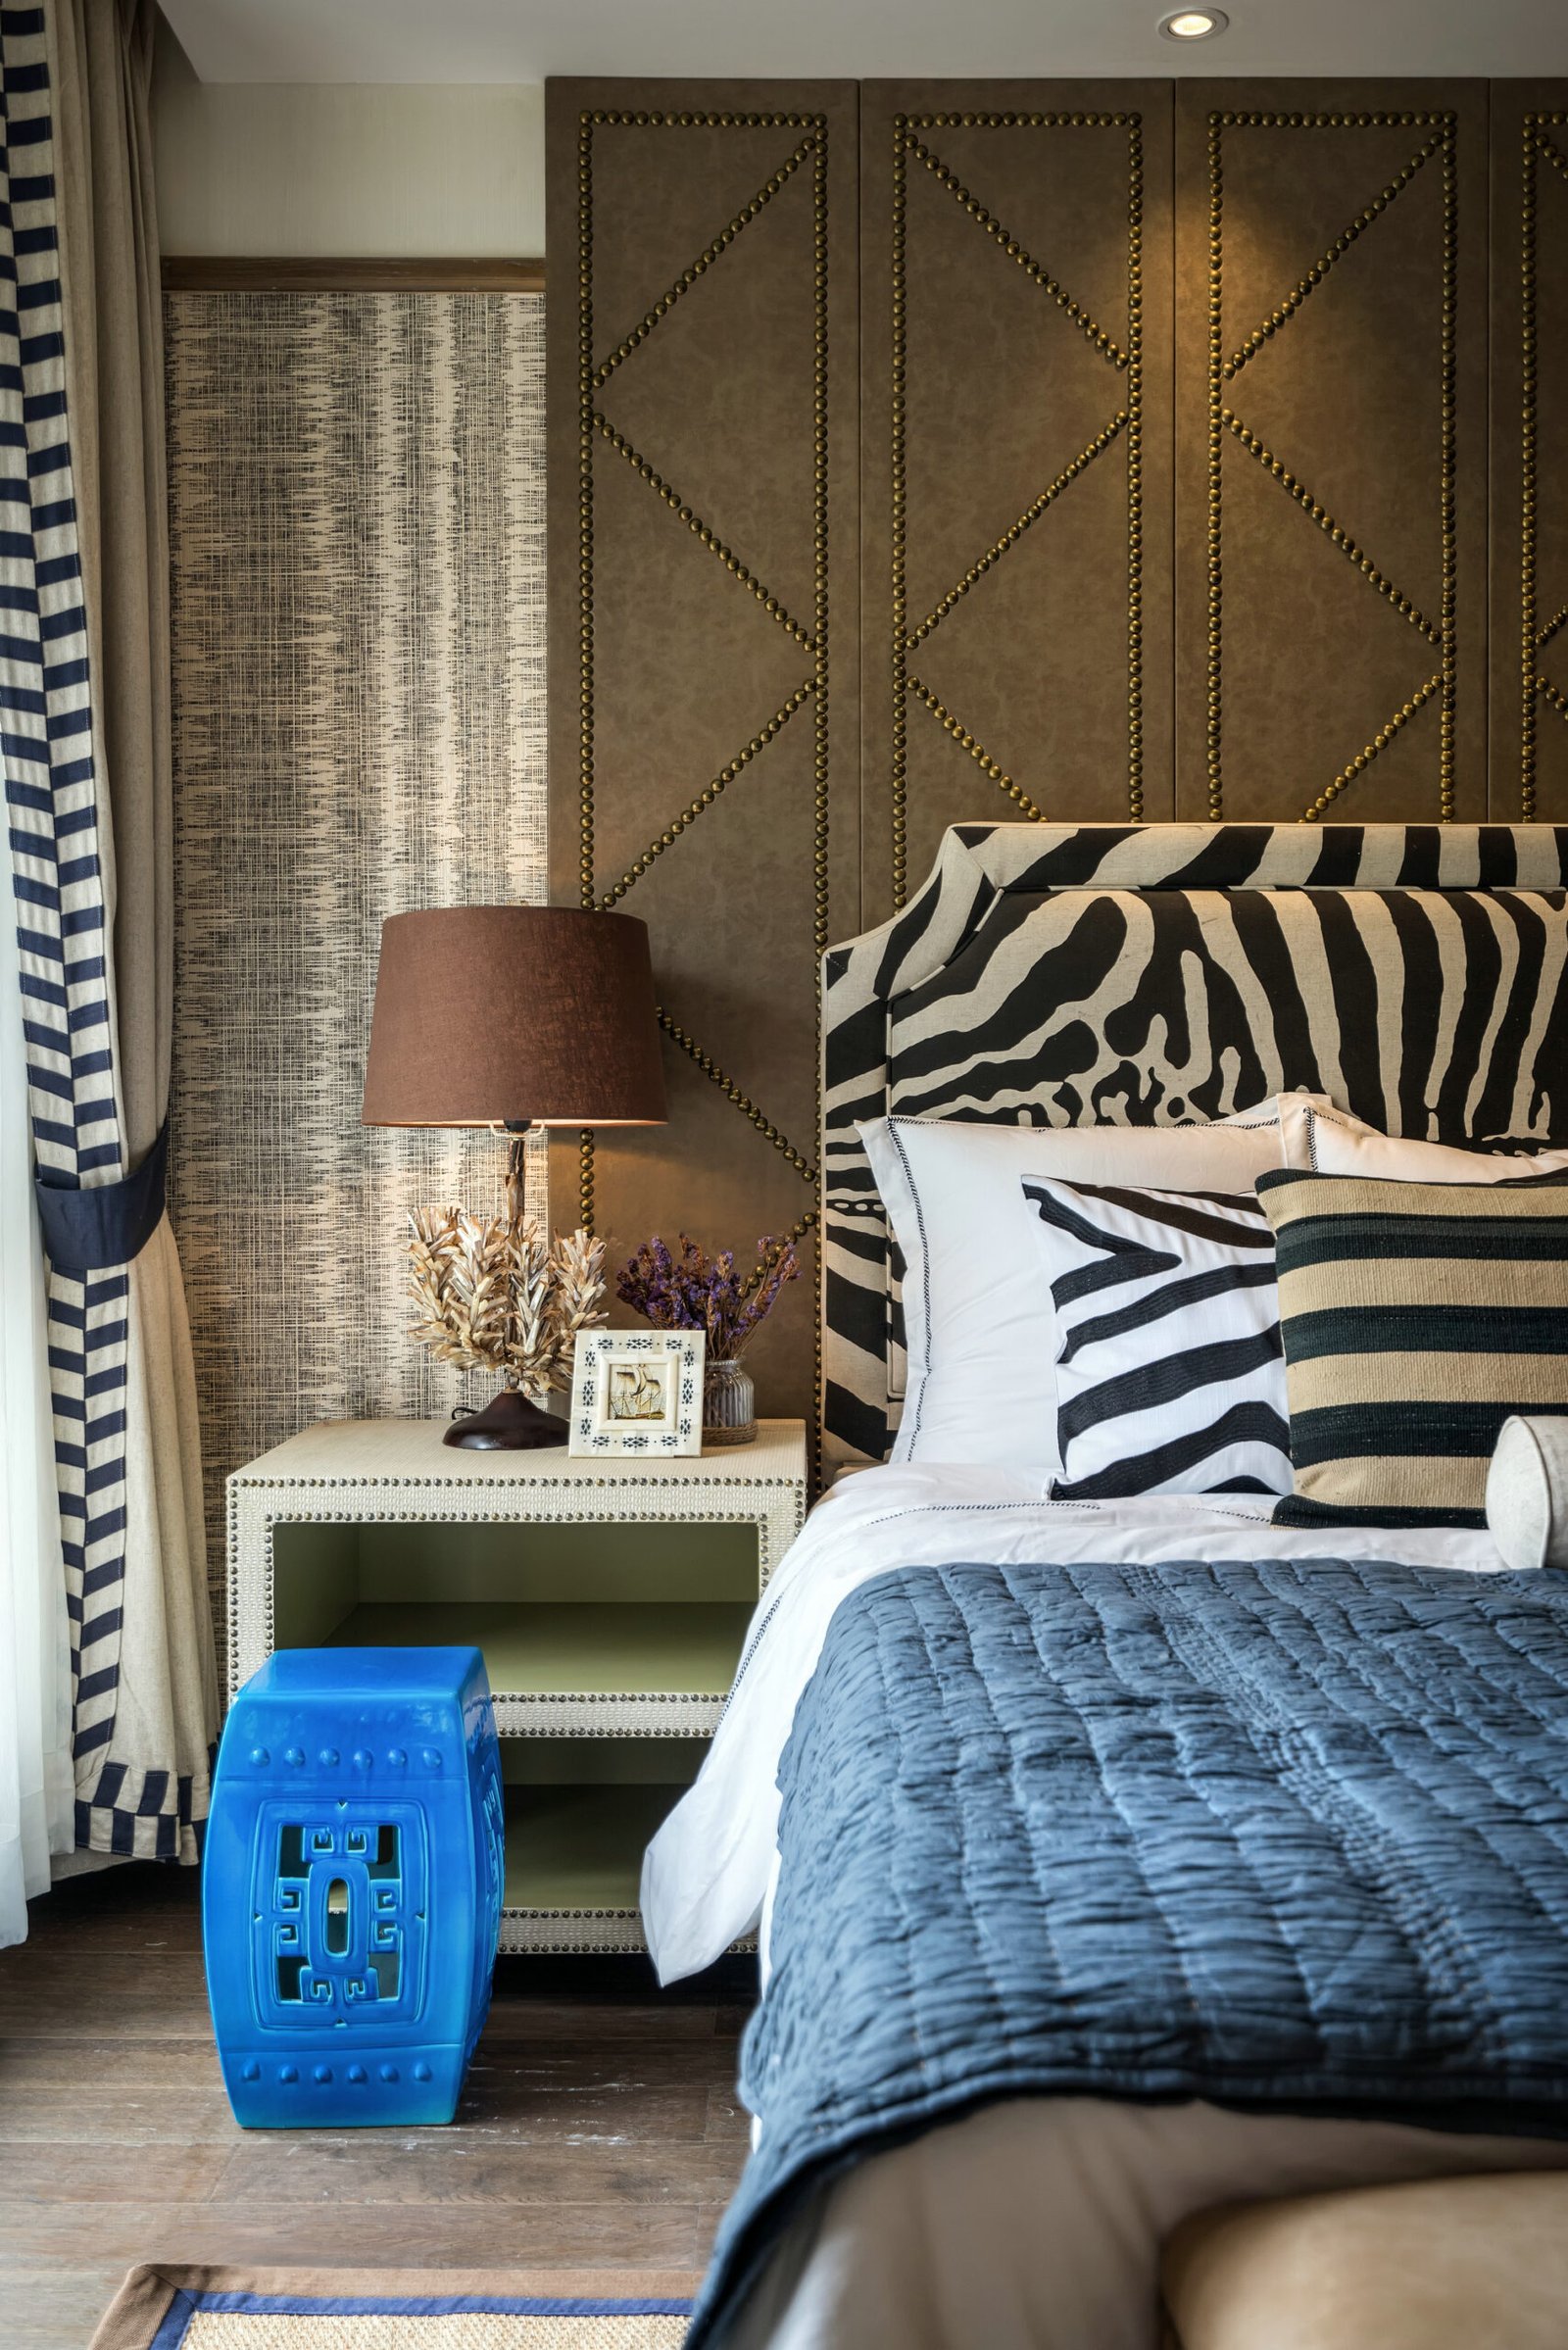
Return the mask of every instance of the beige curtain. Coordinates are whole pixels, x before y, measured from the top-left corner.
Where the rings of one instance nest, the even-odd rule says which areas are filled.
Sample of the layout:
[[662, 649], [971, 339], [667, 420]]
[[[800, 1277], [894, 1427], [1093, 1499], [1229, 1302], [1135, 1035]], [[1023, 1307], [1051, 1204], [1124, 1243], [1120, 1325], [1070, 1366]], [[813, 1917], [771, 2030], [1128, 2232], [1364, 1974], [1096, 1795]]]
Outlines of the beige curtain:
[[[111, 1003], [117, 1100], [129, 1169], [137, 1167], [158, 1139], [168, 1108], [172, 1020], [173, 890], [167, 502], [161, 285], [148, 107], [156, 12], [151, 0], [52, 0], [49, 14], [68, 417], [89, 640], [99, 826], [113, 941]], [[106, 1752], [77, 1753], [77, 1844], [97, 1852], [175, 1852], [194, 1862], [208, 1798], [208, 1758], [218, 1720], [218, 1688], [207, 1589], [199, 1439], [190, 1342], [176, 1246], [166, 1215], [133, 1262], [127, 1335], [125, 1561], [113, 1738]], [[84, 1655], [82, 1676], [104, 1669], [98, 1656]]]

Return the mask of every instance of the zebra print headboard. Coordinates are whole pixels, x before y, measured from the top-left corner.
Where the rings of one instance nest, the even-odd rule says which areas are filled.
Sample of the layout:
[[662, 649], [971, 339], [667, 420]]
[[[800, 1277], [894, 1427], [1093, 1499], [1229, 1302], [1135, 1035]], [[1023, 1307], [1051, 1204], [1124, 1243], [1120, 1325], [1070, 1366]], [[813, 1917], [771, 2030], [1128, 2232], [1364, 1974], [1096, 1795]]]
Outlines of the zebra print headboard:
[[1160, 1124], [1210, 1118], [1284, 1089], [1313, 1087], [1389, 1132], [1455, 1141], [1568, 1138], [1568, 826], [1071, 825], [1027, 824], [951, 828], [929, 880], [894, 919], [823, 958], [823, 1470], [886, 1458], [903, 1395], [901, 1323], [888, 1227], [855, 1126], [887, 1111], [999, 1122]]

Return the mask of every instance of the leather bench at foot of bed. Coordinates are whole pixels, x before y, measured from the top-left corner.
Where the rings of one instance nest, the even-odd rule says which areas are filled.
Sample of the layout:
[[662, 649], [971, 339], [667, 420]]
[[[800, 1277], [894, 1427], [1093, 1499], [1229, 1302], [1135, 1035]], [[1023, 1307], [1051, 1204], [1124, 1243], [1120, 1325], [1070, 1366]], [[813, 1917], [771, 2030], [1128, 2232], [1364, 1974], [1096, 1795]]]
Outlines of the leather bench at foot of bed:
[[1563, 2350], [1568, 2343], [1568, 2174], [1516, 2174], [1467, 2177], [1316, 2194], [1204, 2212], [1182, 2224], [1165, 2247], [1160, 2271], [1170, 2350]]

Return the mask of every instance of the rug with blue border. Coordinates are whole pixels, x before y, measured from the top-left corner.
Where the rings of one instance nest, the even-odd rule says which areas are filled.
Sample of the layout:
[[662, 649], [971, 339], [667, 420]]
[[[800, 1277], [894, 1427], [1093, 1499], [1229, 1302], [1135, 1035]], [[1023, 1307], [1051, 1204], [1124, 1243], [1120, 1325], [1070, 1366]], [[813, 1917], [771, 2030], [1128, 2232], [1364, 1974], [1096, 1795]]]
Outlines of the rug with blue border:
[[460, 2272], [454, 2271], [254, 2271], [157, 2264], [133, 2269], [97, 2329], [90, 2350], [679, 2350], [698, 2278], [692, 2272], [602, 2271]]

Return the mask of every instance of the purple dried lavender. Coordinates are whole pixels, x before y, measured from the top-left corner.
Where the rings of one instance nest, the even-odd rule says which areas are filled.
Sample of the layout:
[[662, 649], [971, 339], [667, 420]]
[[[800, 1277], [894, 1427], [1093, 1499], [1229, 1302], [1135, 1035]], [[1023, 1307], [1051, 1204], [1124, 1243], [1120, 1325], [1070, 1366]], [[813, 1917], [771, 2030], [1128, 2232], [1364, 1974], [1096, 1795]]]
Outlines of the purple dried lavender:
[[685, 1234], [679, 1235], [677, 1254], [657, 1235], [643, 1245], [616, 1275], [616, 1296], [658, 1328], [704, 1330], [709, 1360], [735, 1359], [770, 1311], [786, 1282], [799, 1278], [800, 1268], [793, 1240], [764, 1236], [759, 1243], [758, 1264], [744, 1278], [737, 1274], [732, 1250], [710, 1255]]

